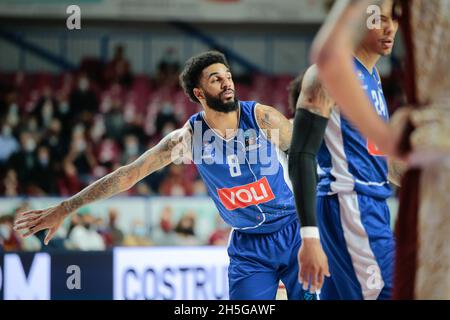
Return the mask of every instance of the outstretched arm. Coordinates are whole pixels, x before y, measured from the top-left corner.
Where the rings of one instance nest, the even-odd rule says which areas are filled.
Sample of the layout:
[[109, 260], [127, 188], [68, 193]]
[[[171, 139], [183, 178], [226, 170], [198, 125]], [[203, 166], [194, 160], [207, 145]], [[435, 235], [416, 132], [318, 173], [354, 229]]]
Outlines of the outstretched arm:
[[165, 137], [155, 146], [147, 151], [132, 163], [121, 167], [90, 185], [69, 199], [61, 203], [68, 214], [89, 203], [115, 195], [129, 189], [145, 177], [178, 159], [190, 150], [188, 146], [190, 138], [190, 128], [186, 126], [172, 132]]
[[298, 255], [299, 265], [299, 279], [305, 290], [311, 284], [311, 292], [318, 290], [323, 286], [324, 276], [329, 276], [327, 258], [323, 251], [319, 239], [319, 231], [317, 226], [316, 217], [317, 154], [323, 140], [328, 120], [334, 104], [321, 84], [317, 76], [317, 67], [313, 65], [306, 71], [297, 103], [297, 110], [295, 115], [292, 142], [289, 151], [289, 174], [292, 184], [297, 211], [301, 224], [300, 232], [303, 241]]
[[314, 41], [311, 56], [312, 62], [317, 64], [319, 77], [330, 95], [340, 107], [348, 119], [354, 123], [362, 134], [374, 141], [381, 150], [388, 154], [395, 155], [395, 148], [398, 138], [390, 128], [376, 113], [362, 89], [353, 68], [352, 54], [354, 48], [360, 41], [368, 29], [367, 24], [369, 17], [367, 10], [369, 5], [381, 5], [383, 0], [339, 0], [336, 4]]
[[169, 134], [154, 147], [150, 149], [129, 165], [123, 166], [88, 186], [77, 194], [55, 206], [44, 210], [34, 210], [23, 213], [19, 219], [15, 223], [15, 230], [28, 230], [23, 236], [25, 237], [44, 229], [49, 229], [45, 241], [46, 245], [66, 217], [79, 208], [83, 206], [98, 200], [107, 198], [131, 188], [135, 184], [142, 179], [153, 172], [183, 157], [188, 157], [190, 152], [191, 134], [190, 127], [186, 124], [183, 128], [176, 130]]

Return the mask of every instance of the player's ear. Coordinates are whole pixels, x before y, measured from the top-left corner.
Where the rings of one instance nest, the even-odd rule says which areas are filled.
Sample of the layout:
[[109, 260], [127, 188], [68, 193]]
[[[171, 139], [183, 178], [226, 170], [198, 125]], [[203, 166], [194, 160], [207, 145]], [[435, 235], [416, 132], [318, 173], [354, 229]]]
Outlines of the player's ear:
[[195, 96], [199, 101], [205, 98], [204, 94], [202, 89], [198, 88], [194, 88], [193, 91], [193, 92]]

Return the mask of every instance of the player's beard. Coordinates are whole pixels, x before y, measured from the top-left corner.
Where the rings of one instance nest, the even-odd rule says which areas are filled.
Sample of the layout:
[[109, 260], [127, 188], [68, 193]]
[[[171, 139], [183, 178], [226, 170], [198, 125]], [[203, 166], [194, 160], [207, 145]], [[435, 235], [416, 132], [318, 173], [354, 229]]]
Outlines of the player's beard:
[[220, 98], [220, 94], [219, 97], [215, 97], [210, 95], [205, 92], [205, 99], [208, 106], [212, 109], [219, 112], [225, 113], [229, 113], [238, 110], [238, 106], [239, 106], [238, 100], [235, 95], [234, 100], [227, 102], [223, 102]]

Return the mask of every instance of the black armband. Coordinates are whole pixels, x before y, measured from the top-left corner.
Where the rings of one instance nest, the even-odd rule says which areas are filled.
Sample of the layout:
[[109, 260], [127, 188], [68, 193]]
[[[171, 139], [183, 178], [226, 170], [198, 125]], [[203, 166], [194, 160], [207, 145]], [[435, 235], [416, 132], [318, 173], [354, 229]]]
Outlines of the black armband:
[[317, 162], [316, 157], [323, 140], [328, 121], [328, 119], [319, 115], [312, 113], [305, 109], [298, 109], [295, 116], [292, 140], [289, 150], [289, 174], [292, 184], [297, 211], [302, 227], [313, 227], [317, 226], [316, 211]]

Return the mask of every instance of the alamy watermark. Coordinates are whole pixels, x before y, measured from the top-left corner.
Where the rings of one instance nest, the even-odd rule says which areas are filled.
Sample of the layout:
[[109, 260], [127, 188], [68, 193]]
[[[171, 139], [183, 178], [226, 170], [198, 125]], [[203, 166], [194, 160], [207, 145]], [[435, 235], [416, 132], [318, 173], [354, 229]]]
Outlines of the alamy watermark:
[[69, 265], [66, 270], [66, 274], [70, 274], [66, 281], [66, 285], [69, 290], [73, 290], [75, 289], [80, 290], [81, 288], [81, 268], [77, 265]]
[[66, 21], [66, 25], [69, 30], [80, 30], [81, 28], [81, 8], [77, 5], [71, 5], [66, 8], [66, 13], [69, 14], [69, 15]]
[[373, 290], [381, 290], [384, 286], [384, 282], [381, 273], [381, 271], [378, 265], [369, 265], [371, 266], [367, 267], [366, 273], [370, 275], [367, 279], [366, 284], [368, 289]]
[[[218, 133], [211, 129], [203, 130], [203, 123], [199, 121], [194, 122], [192, 135], [189, 141], [180, 142], [174, 137], [173, 141], [176, 145], [172, 150], [171, 159], [174, 164], [186, 164], [192, 162], [197, 165], [228, 165], [230, 176], [235, 177], [241, 175], [241, 166], [246, 166], [253, 170], [257, 170], [254, 165], [258, 165], [262, 175], [276, 175], [279, 169], [279, 163], [285, 160], [286, 156], [278, 147], [280, 140], [280, 129], [275, 129], [267, 130], [263, 129], [257, 130], [252, 128], [247, 130], [239, 129], [236, 130], [226, 129], [226, 136], [234, 137], [229, 139], [224, 139], [218, 135]], [[190, 148], [190, 158], [180, 156], [185, 148]]]
[[379, 29], [381, 29], [381, 8], [377, 5], [371, 5], [367, 7], [366, 13], [370, 15], [366, 21], [367, 28], [370, 30]]

